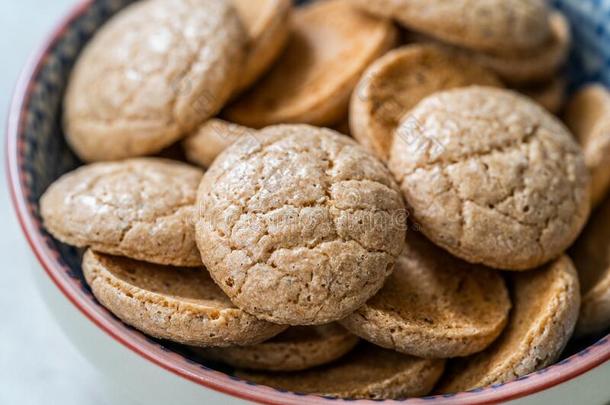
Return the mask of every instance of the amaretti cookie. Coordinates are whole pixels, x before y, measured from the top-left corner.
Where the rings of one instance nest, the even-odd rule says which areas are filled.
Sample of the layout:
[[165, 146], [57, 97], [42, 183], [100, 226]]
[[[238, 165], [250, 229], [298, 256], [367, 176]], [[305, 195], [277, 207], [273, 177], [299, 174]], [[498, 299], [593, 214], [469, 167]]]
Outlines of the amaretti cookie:
[[199, 189], [196, 225], [197, 242], [203, 261], [214, 279], [237, 306], [261, 319], [281, 324], [300, 325], [324, 324], [343, 318], [361, 306], [381, 288], [403, 248], [406, 225], [404, 205], [399, 189], [383, 164], [365, 151], [351, 139], [331, 130], [302, 125], [283, 125], [262, 129], [257, 137], [239, 140], [221, 154], [205, 175]]
[[573, 248], [571, 253], [576, 265], [580, 278], [582, 298], [582, 304], [579, 318], [576, 329], [576, 333], [579, 337], [607, 331], [610, 327], [610, 200], [606, 200], [595, 213], [587, 227]]
[[500, 82], [493, 73], [480, 66], [470, 58], [452, 54], [433, 44], [413, 44], [391, 51], [373, 63], [365, 72], [351, 97], [350, 110], [350, 124], [352, 136], [367, 149], [384, 161], [388, 159], [389, 151], [392, 144], [394, 132], [403, 116], [423, 98], [441, 90], [477, 84], [502, 87]]
[[578, 277], [572, 262], [566, 255], [543, 268], [534, 271], [513, 275], [513, 311], [507, 328], [498, 341], [485, 351], [471, 357], [449, 362], [448, 369], [437, 390], [442, 393], [454, 393], [506, 382], [546, 367], [557, 360], [571, 336], [578, 316], [580, 301]]
[[238, 371], [237, 376], [246, 380], [280, 389], [301, 393], [322, 395], [332, 397], [358, 399], [401, 399], [414, 396], [422, 396], [430, 392], [444, 370], [444, 361], [420, 359], [379, 348], [369, 344], [361, 344], [353, 351], [338, 361], [328, 365], [302, 372], [286, 373], [269, 373]]
[[563, 14], [554, 10], [549, 16], [547, 24], [550, 30], [550, 36], [543, 44], [530, 50], [508, 51], [501, 47], [495, 52], [479, 52], [444, 43], [428, 36], [416, 33], [409, 33], [407, 37], [409, 41], [417, 43], [430, 43], [443, 47], [446, 52], [471, 58], [481, 65], [496, 73], [504, 83], [518, 87], [532, 86], [551, 81], [555, 78], [567, 59], [572, 39], [568, 20]]
[[409, 29], [423, 33], [455, 45], [479, 51], [494, 52], [504, 52], [533, 49], [543, 44], [550, 35], [547, 21], [549, 10], [545, 0], [367, 0], [352, 0], [357, 6], [376, 15], [393, 18]]
[[355, 9], [350, 0], [329, 0], [316, 2], [297, 9], [294, 13], [292, 33], [285, 51], [268, 74], [257, 84], [225, 111], [224, 116], [230, 121], [254, 128], [284, 123], [303, 123], [321, 126], [330, 126], [336, 124], [347, 115], [349, 97], [362, 73], [368, 65], [394, 45], [397, 36], [396, 29], [389, 20], [377, 18]]
[[567, 59], [572, 40], [570, 27], [567, 18], [560, 12], [554, 10], [549, 17], [548, 23], [551, 35], [547, 41], [539, 47], [533, 50], [504, 53], [480, 53], [464, 51], [465, 53], [493, 71], [506, 83], [516, 86], [532, 85], [550, 81], [557, 75]]
[[383, 347], [419, 357], [430, 358], [448, 358], [466, 356], [483, 350], [499, 336], [507, 322], [511, 304], [504, 281], [498, 272], [464, 262], [455, 258], [434, 245], [416, 232], [409, 232], [405, 250], [399, 259], [392, 274], [378, 294], [355, 312], [343, 320], [341, 324], [364, 339]]
[[565, 121], [583, 147], [586, 162], [592, 176], [592, 203], [594, 207], [600, 204], [610, 189], [610, 92], [600, 84], [591, 84], [578, 91], [569, 102], [566, 110]]
[[79, 58], [71, 76], [64, 104], [64, 125], [67, 139], [75, 152], [84, 161], [113, 160], [156, 153], [178, 140], [221, 109], [233, 90], [244, 58], [247, 38], [237, 13], [228, 1], [188, 0], [144, 0], [130, 5], [105, 24], [88, 44]]
[[292, 0], [231, 0], [249, 36], [249, 46], [248, 53], [239, 77], [239, 84], [234, 92], [238, 92], [251, 85], [265, 73], [281, 53], [287, 43], [291, 28], [290, 19], [292, 8]]
[[248, 136], [256, 136], [256, 130], [215, 118], [207, 121], [199, 127], [195, 133], [187, 138], [181, 143], [188, 160], [193, 163], [205, 167], [209, 167], [220, 153], [240, 138]]
[[525, 270], [537, 267], [561, 255], [574, 241], [584, 226], [590, 211], [590, 179], [581, 149], [568, 131], [554, 116], [526, 97], [508, 90], [474, 86], [437, 93], [425, 99], [404, 118], [395, 134], [389, 166], [399, 183], [415, 221], [421, 225], [423, 233], [435, 243], [464, 260], [506, 270]]
[[336, 323], [326, 325], [291, 327], [284, 332], [265, 342], [250, 346], [237, 346], [225, 348], [210, 348], [197, 350], [206, 358], [222, 362], [235, 367], [255, 370], [278, 371], [300, 371], [331, 362], [343, 356], [355, 347], [360, 339]]
[[223, 346], [256, 344], [272, 337], [283, 331], [285, 327], [259, 320], [234, 306], [222, 291], [217, 287], [204, 269], [184, 268], [177, 268], [152, 264], [125, 258], [107, 255], [88, 250], [83, 257], [82, 267], [86, 280], [99, 302], [126, 323], [147, 334], [155, 337], [189, 345], [204, 346]]
[[98, 251], [161, 264], [181, 266], [200, 266], [201, 262], [195, 241], [195, 234], [192, 219], [194, 215], [197, 189], [203, 174], [201, 170], [182, 163], [158, 158], [136, 158], [119, 162], [96, 163], [84, 166], [63, 176], [50, 186], [40, 199], [40, 208], [45, 227], [57, 239], [67, 244], [79, 247], [90, 247]]

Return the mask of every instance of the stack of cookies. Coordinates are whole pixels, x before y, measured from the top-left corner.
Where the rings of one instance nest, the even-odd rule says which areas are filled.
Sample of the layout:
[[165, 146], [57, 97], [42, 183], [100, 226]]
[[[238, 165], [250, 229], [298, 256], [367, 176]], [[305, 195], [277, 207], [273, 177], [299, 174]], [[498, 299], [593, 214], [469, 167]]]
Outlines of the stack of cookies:
[[[240, 378], [287, 390], [347, 398], [387, 399], [456, 392], [507, 382], [555, 363], [572, 337], [597, 335], [610, 328], [610, 201], [605, 202], [610, 186], [610, 93], [600, 85], [589, 85], [572, 98], [565, 110], [565, 125], [553, 114], [562, 111], [565, 81], [560, 73], [571, 43], [566, 19], [542, 0], [321, 0], [296, 8], [287, 0], [141, 0], [111, 18], [84, 49], [72, 73], [64, 104], [64, 129], [69, 144], [86, 165], [58, 179], [40, 199], [40, 212], [47, 230], [61, 242], [83, 249], [82, 271], [98, 302], [126, 323], [151, 336], [187, 345], [195, 356], [231, 365]], [[597, 217], [581, 235], [593, 208]]]

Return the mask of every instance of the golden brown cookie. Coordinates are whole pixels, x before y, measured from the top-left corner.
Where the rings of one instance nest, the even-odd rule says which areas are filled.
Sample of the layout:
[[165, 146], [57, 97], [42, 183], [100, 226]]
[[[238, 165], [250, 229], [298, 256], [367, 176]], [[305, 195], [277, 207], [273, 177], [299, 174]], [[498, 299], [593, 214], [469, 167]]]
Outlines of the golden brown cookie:
[[333, 397], [359, 399], [400, 399], [408, 397], [425, 395], [430, 391], [443, 372], [444, 366], [444, 360], [431, 360], [421, 359], [401, 354], [363, 343], [345, 357], [331, 364], [302, 372], [288, 373], [270, 373], [238, 371], [236, 375], [240, 378], [260, 384], [300, 393], [315, 394]]
[[525, 270], [537, 267], [559, 256], [573, 243], [587, 220], [590, 209], [590, 180], [581, 149], [567, 130], [555, 117], [526, 97], [508, 90], [475, 86], [440, 92], [426, 98], [403, 119], [395, 135], [389, 166], [398, 181], [415, 220], [429, 239], [464, 260], [506, 270]]
[[82, 266], [85, 277], [95, 296], [105, 307], [126, 323], [151, 336], [176, 342], [196, 346], [222, 346], [256, 344], [272, 337], [283, 331], [285, 327], [259, 320], [235, 307], [221, 290], [217, 287], [204, 269], [180, 268], [157, 265], [114, 256], [105, 255], [89, 250], [84, 254]]
[[584, 151], [585, 159], [592, 176], [592, 202], [593, 208], [601, 203], [610, 189], [610, 94], [606, 88], [598, 84], [593, 84], [585, 87], [575, 94], [566, 108], [565, 121], [580, 143]]
[[531, 50], [527, 50], [506, 52], [504, 48], [499, 48], [497, 52], [478, 52], [446, 44], [422, 34], [412, 33], [407, 34], [407, 41], [418, 43], [431, 43], [443, 47], [446, 52], [471, 58], [497, 74], [504, 83], [517, 87], [532, 86], [551, 81], [557, 74], [566, 61], [571, 43], [571, 32], [567, 18], [559, 12], [554, 11], [549, 16], [548, 23], [551, 33], [550, 37], [540, 46]]
[[543, 368], [555, 362], [558, 358], [572, 334], [578, 315], [580, 300], [578, 277], [571, 261], [566, 255], [556, 261], [538, 270], [514, 275], [512, 286], [513, 298], [513, 309], [508, 326], [500, 338], [487, 350], [471, 357], [453, 361], [448, 364], [448, 369], [437, 390], [442, 393], [454, 393], [506, 382]]
[[267, 341], [254, 346], [239, 346], [224, 348], [214, 348], [202, 349], [198, 352], [206, 358], [223, 362], [234, 367], [256, 370], [277, 371], [299, 371], [329, 363], [343, 356], [355, 347], [359, 340], [356, 336], [350, 333], [336, 323], [326, 325], [293, 327]]
[[360, 337], [380, 346], [414, 356], [428, 358], [448, 358], [466, 356], [483, 350], [499, 336], [507, 322], [511, 303], [504, 281], [498, 272], [464, 262], [455, 258], [434, 245], [417, 232], [410, 232], [407, 238], [406, 248], [381, 291], [355, 312], [340, 323]]
[[580, 314], [575, 333], [579, 336], [591, 335], [604, 332], [610, 328], [610, 200], [605, 200], [592, 217], [587, 227], [573, 248], [571, 254], [575, 262], [580, 278], [582, 301]]
[[47, 231], [64, 243], [79, 247], [90, 247], [98, 251], [161, 264], [181, 266], [200, 266], [201, 262], [195, 241], [195, 235], [192, 219], [194, 213], [197, 188], [203, 174], [201, 170], [182, 163], [156, 158], [136, 158], [119, 162], [96, 163], [85, 166], [63, 176], [50, 186], [41, 198], [40, 203], [41, 214]]
[[324, 324], [343, 318], [361, 306], [381, 288], [403, 248], [405, 229], [405, 209], [399, 189], [383, 164], [365, 151], [351, 139], [331, 130], [302, 125], [282, 125], [262, 129], [256, 138], [243, 138], [232, 145], [214, 162], [201, 183], [198, 194], [197, 241], [202, 258], [214, 279], [237, 306], [261, 319], [281, 324], [300, 325]]
[[287, 43], [290, 32], [290, 17], [292, 10], [292, 0], [231, 0], [248, 34], [250, 46], [243, 68], [240, 72], [239, 84], [234, 92], [238, 92], [250, 86], [265, 73], [281, 53]]
[[212, 164], [216, 157], [237, 140], [246, 136], [256, 136], [257, 131], [250, 128], [245, 127], [222, 120], [213, 118], [207, 121], [199, 127], [195, 133], [184, 140], [182, 145], [188, 161], [203, 167], [208, 167]]
[[321, 126], [335, 125], [346, 115], [350, 95], [364, 69], [393, 45], [396, 39], [396, 29], [389, 20], [373, 17], [353, 8], [349, 0], [329, 0], [316, 2], [296, 10], [293, 19], [293, 31], [286, 50], [266, 77], [225, 111], [225, 117], [230, 121], [254, 128], [283, 123], [304, 123]]
[[544, 43], [550, 35], [547, 20], [549, 9], [544, 0], [381, 0], [353, 0], [354, 4], [363, 9], [374, 14], [395, 19], [407, 28], [459, 46], [479, 51], [494, 52], [507, 52], [536, 48]]
[[557, 76], [549, 82], [532, 86], [517, 88], [516, 90], [526, 95], [531, 98], [550, 112], [556, 115], [560, 113], [565, 102], [567, 81], [563, 76]]
[[352, 136], [367, 149], [384, 161], [387, 161], [393, 138], [393, 134], [402, 117], [422, 99], [440, 90], [476, 84], [501, 87], [502, 85], [495, 75], [479, 65], [468, 57], [454, 55], [433, 44], [413, 44], [391, 51], [372, 64], [363, 75], [351, 98], [350, 111], [350, 123]]
[[539, 47], [533, 50], [500, 54], [488, 53], [478, 53], [466, 52], [480, 63], [497, 73], [504, 82], [512, 85], [521, 86], [536, 83], [547, 82], [552, 79], [566, 62], [571, 44], [571, 33], [568, 20], [562, 13], [555, 11], [549, 16], [549, 24], [551, 35], [547, 41]]
[[225, 1], [191, 0], [148, 0], [136, 2], [122, 11], [105, 24], [85, 48], [72, 73], [65, 100], [64, 123], [67, 139], [78, 156], [85, 161], [113, 160], [156, 153], [178, 140], [221, 109], [233, 90], [245, 53], [246, 36], [236, 11]]

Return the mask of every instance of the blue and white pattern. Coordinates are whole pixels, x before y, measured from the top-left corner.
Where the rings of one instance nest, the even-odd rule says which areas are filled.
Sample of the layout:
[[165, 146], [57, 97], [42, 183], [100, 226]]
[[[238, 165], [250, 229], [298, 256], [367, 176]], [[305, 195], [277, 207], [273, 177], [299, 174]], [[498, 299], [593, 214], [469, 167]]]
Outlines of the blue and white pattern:
[[568, 71], [571, 87], [573, 89], [584, 83], [595, 81], [601, 82], [610, 87], [610, 0], [553, 0], [554, 6], [568, 16], [571, 24], [574, 44], [570, 57]]
[[[42, 227], [38, 210], [38, 199], [50, 184], [61, 175], [81, 164], [65, 143], [61, 127], [61, 104], [70, 71], [80, 51], [93, 34], [110, 16], [134, 0], [97, 0], [71, 22], [52, 45], [33, 81], [29, 101], [18, 138], [23, 186], [32, 215], [37, 219], [40, 233], [46, 235], [48, 247], [59, 254], [62, 265], [66, 267], [68, 273], [90, 295], [83, 279], [80, 264], [80, 251], [59, 243], [50, 237]], [[610, 87], [610, 0], [553, 0], [553, 4], [568, 16], [572, 25], [575, 45], [572, 51], [568, 70], [572, 89], [586, 82], [601, 81]], [[183, 353], [177, 345], [164, 344], [167, 349]], [[228, 371], [214, 364], [208, 366], [221, 371]], [[604, 338], [597, 344], [607, 344]], [[587, 354], [586, 348], [579, 355]], [[299, 4], [307, 1], [297, 0]]]

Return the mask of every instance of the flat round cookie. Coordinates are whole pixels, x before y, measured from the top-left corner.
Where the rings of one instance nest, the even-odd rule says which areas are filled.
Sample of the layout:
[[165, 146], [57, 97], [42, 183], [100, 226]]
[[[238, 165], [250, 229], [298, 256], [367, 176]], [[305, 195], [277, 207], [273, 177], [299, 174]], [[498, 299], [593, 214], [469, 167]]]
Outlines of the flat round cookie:
[[250, 86], [265, 73], [282, 52], [288, 40], [290, 32], [290, 17], [292, 10], [292, 0], [231, 0], [248, 34], [250, 46], [243, 68], [240, 72], [239, 84], [234, 92], [238, 92]]
[[547, 20], [549, 9], [545, 0], [372, 0], [353, 0], [355, 5], [373, 14], [395, 19], [407, 28], [458, 46], [484, 52], [508, 52], [516, 50], [533, 49], [544, 43], [550, 35]]
[[106, 23], [88, 44], [79, 58], [70, 78], [64, 105], [64, 126], [68, 142], [83, 161], [113, 160], [156, 153], [178, 140], [221, 109], [232, 91], [245, 55], [246, 35], [237, 14], [228, 2], [201, 0], [146, 0], [130, 5]]
[[605, 200], [593, 216], [587, 227], [571, 251], [572, 256], [579, 274], [582, 298], [582, 302], [579, 319], [576, 328], [576, 335], [585, 336], [605, 332], [610, 328], [610, 200]]
[[293, 31], [286, 50], [265, 77], [232, 105], [226, 109], [224, 114], [228, 121], [255, 128], [284, 123], [304, 123], [321, 126], [335, 125], [346, 116], [350, 95], [362, 73], [369, 64], [388, 50], [395, 42], [397, 34], [395, 28], [389, 20], [376, 18], [353, 8], [350, 0], [319, 1], [295, 10], [293, 20]]
[[437, 93], [425, 99], [404, 118], [396, 132], [389, 166], [399, 183], [415, 221], [421, 225], [423, 233], [436, 244], [464, 260], [506, 270], [525, 270], [537, 267], [561, 255], [574, 241], [584, 226], [590, 211], [590, 180], [581, 149], [568, 131], [555, 117], [526, 97], [507, 90], [474, 86]]
[[561, 76], [557, 76], [549, 82], [527, 87], [517, 88], [516, 90], [526, 95], [531, 98], [550, 112], [556, 115], [560, 113], [564, 104], [566, 96], [567, 80]]
[[120, 257], [106, 255], [89, 250], [84, 254], [82, 266], [84, 275], [95, 296], [101, 304], [127, 324], [151, 336], [193, 346], [222, 346], [256, 344], [272, 337], [283, 331], [285, 327], [258, 320], [254, 317], [235, 307], [221, 290], [217, 287], [204, 269], [178, 268], [147, 263]]
[[41, 214], [46, 228], [55, 238], [67, 244], [79, 247], [88, 247], [104, 253], [119, 255], [154, 263], [181, 266], [200, 266], [201, 262], [195, 241], [195, 235], [192, 219], [195, 212], [196, 191], [203, 174], [201, 170], [185, 164], [158, 158], [136, 158], [118, 162], [97, 163], [84, 166], [63, 176], [51, 185], [40, 199]]
[[444, 370], [444, 361], [421, 359], [386, 350], [372, 345], [363, 343], [346, 356], [335, 362], [325, 366], [303, 372], [283, 373], [270, 373], [238, 371], [236, 375], [242, 379], [284, 390], [308, 394], [314, 394], [337, 398], [364, 399], [401, 399], [409, 397], [422, 396], [430, 392]]
[[233, 367], [256, 370], [275, 371], [299, 371], [329, 363], [343, 356], [355, 347], [359, 340], [356, 336], [352, 334], [336, 323], [326, 325], [291, 327], [284, 332], [265, 342], [251, 346], [239, 346], [224, 348], [209, 348], [198, 351], [206, 358], [223, 362]]
[[570, 26], [567, 18], [561, 13], [554, 10], [549, 17], [549, 25], [551, 34], [548, 40], [539, 47], [533, 50], [500, 54], [465, 52], [470, 56], [499, 75], [505, 83], [517, 86], [522, 86], [534, 83], [548, 82], [557, 74], [567, 60], [572, 40]]
[[507, 323], [511, 302], [503, 279], [498, 272], [464, 262], [455, 258], [434, 245], [416, 232], [410, 232], [407, 238], [406, 248], [396, 265], [394, 271], [378, 294], [355, 312], [341, 321], [342, 325], [355, 334], [379, 346], [414, 356], [428, 358], [449, 358], [467, 356], [485, 349], [498, 337]]
[[557, 360], [571, 336], [578, 316], [580, 301], [578, 276], [572, 262], [566, 255], [543, 268], [529, 272], [513, 275], [513, 310], [507, 328], [498, 340], [489, 348], [483, 352], [467, 358], [451, 361], [448, 365], [448, 370], [439, 384], [437, 391], [441, 393], [455, 393], [507, 382], [548, 366]]
[[595, 207], [601, 203], [610, 190], [610, 92], [600, 84], [593, 84], [585, 87], [576, 93], [569, 102], [566, 110], [565, 121], [582, 146], [587, 164], [592, 176], [592, 206]]
[[209, 167], [218, 155], [240, 138], [248, 136], [256, 136], [257, 131], [250, 128], [245, 127], [219, 119], [214, 118], [207, 121], [199, 127], [195, 133], [183, 140], [182, 145], [188, 161], [203, 167]]
[[198, 192], [197, 241], [202, 259], [214, 279], [237, 306], [261, 319], [280, 324], [301, 325], [325, 324], [343, 318], [361, 306], [381, 288], [403, 247], [406, 225], [404, 205], [399, 189], [383, 164], [365, 151], [351, 139], [331, 130], [302, 125], [284, 125], [262, 129], [258, 137], [240, 139], [219, 156], [204, 177]]
[[350, 126], [353, 137], [367, 149], [384, 161], [387, 161], [393, 138], [393, 134], [403, 116], [423, 98], [441, 90], [477, 84], [502, 87], [496, 76], [467, 57], [454, 55], [433, 44], [413, 44], [391, 51], [373, 63], [364, 73], [352, 96], [350, 106]]

